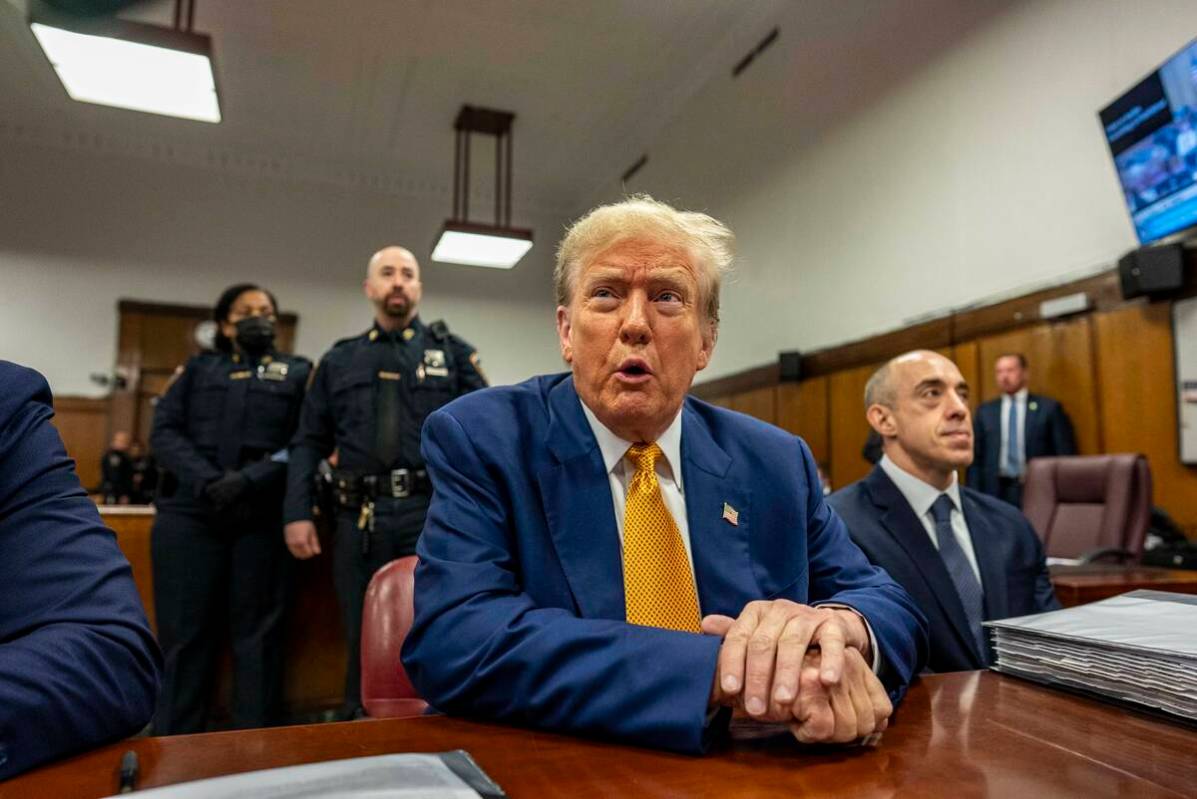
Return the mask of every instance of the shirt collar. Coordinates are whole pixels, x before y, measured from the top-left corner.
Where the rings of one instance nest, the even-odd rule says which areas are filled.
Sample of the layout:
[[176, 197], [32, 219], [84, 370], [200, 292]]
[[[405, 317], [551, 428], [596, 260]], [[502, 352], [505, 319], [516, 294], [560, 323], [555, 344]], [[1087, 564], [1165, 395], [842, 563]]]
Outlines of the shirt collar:
[[[635, 442], [630, 442], [621, 438], [600, 422], [595, 414], [584, 403], [579, 401], [602, 454], [606, 473], [609, 474], [622, 464], [627, 451]], [[682, 414], [680, 409], [671, 424], [656, 441], [662, 452], [667, 472], [680, 492], [682, 489], [681, 469], [675, 466], [680, 464], [680, 454], [682, 427]]]
[[884, 454], [879, 465], [891, 479], [920, 519], [927, 514], [941, 493], [946, 493], [952, 501], [955, 509], [962, 510], [957, 475], [953, 472], [952, 481], [948, 488], [942, 491], [904, 470]]
[[1021, 403], [1025, 403], [1028, 396], [1028, 389], [1025, 387], [1012, 395], [1003, 393], [1002, 397], [1004, 402], [1007, 402], [1011, 400]]
[[[385, 340], [392, 338], [398, 341], [405, 341], [409, 340], [422, 331], [423, 327], [422, 323], [416, 314], [407, 327], [398, 329], [392, 332], [388, 331], [381, 327], [377, 320], [373, 321], [369, 335], [370, 341], [381, 340]], [[405, 338], [403, 334], [406, 329], [413, 330], [413, 335]]]

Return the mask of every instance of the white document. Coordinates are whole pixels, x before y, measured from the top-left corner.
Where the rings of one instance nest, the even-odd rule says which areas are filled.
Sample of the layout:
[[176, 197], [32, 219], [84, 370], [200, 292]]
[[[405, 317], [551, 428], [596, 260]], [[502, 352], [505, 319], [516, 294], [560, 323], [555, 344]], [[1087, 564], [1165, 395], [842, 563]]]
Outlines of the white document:
[[436, 754], [392, 754], [379, 756], [338, 760], [270, 769], [199, 780], [162, 787], [136, 791], [135, 796], [150, 799], [350, 799], [479, 799], [480, 795], [455, 774]]

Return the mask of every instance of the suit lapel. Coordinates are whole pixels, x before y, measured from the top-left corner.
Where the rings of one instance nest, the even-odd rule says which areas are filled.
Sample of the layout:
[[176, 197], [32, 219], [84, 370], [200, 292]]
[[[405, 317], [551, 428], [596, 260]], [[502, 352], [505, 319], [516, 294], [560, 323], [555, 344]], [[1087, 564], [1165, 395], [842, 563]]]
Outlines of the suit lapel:
[[546, 443], [556, 460], [540, 471], [537, 476], [547, 522], [558, 557], [581, 615], [586, 618], [626, 619], [620, 546], [613, 508], [613, 501], [600, 450], [587, 421], [570, 376], [549, 391], [550, 420]]
[[[704, 615], [714, 613], [737, 616], [742, 609], [743, 597], [758, 593], [758, 581], [754, 575], [749, 544], [754, 519], [751, 502], [751, 492], [745, 481], [735, 479], [735, 465], [729, 455], [714, 441], [705, 423], [688, 403], [683, 407], [682, 434], [682, 474], [689, 533], [701, 608]], [[723, 517], [725, 503], [737, 513], [735, 525]]]
[[1025, 460], [1042, 455], [1037, 444], [1041, 440], [1040, 431], [1043, 421], [1043, 416], [1039, 397], [1028, 393], [1025, 414], [1023, 446], [1024, 450], [1023, 455]]
[[912, 564], [926, 583], [937, 603], [951, 624], [962, 646], [977, 656], [975, 639], [969, 627], [960, 599], [942, 558], [928, 536], [925, 528], [906, 499], [879, 465], [865, 479], [870, 498], [881, 512], [880, 519], [882, 525], [905, 552]]
[[961, 495], [965, 520], [968, 527], [981, 578], [984, 595], [985, 619], [1004, 618], [1008, 616], [1007, 583], [1003, 567], [1005, 560], [1002, 550], [1002, 540], [993, 528], [989, 519], [981, 510], [977, 502], [962, 491]]

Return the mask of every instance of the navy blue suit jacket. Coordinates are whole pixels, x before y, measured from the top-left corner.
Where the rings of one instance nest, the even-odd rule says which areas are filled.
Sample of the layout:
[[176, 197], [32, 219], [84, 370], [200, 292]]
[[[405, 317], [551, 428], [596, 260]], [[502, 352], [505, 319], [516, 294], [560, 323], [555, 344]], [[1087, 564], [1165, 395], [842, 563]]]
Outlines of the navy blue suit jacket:
[[[930, 624], [931, 650], [927, 666], [931, 671], [944, 672], [986, 668], [987, 662], [970, 634], [962, 604], [941, 557], [908, 501], [879, 465], [865, 478], [833, 494], [829, 502], [846, 522], [851, 536], [873, 563], [883, 568], [914, 597]], [[989, 621], [1057, 609], [1059, 605], [1050, 582], [1041, 543], [1026, 518], [1013, 506], [962, 486], [961, 499], [981, 577], [984, 594], [984, 618]]]
[[[1025, 421], [1025, 461], [1038, 457], [1076, 455], [1077, 451], [1073, 429], [1068, 416], [1058, 401], [1041, 395], [1028, 394]], [[995, 496], [999, 494], [999, 485], [1001, 450], [1001, 397], [979, 405], [974, 418], [974, 460], [967, 472], [968, 486], [982, 492]]]
[[53, 758], [138, 732], [152, 717], [162, 659], [149, 629], [129, 565], [82, 488], [51, 420], [51, 392], [38, 373], [0, 360], [0, 780]]
[[[403, 661], [415, 686], [432, 705], [449, 712], [616, 738], [628, 742], [692, 752], [704, 749], [706, 712], [721, 639], [626, 623], [621, 550], [604, 461], [569, 375], [537, 377], [517, 386], [484, 390], [459, 399], [429, 417], [424, 429], [424, 455], [435, 490], [418, 549], [414, 624], [404, 646]], [[681, 465], [690, 537], [702, 613], [735, 616], [752, 600], [786, 598], [803, 603], [834, 600], [859, 610], [871, 624], [886, 666], [881, 678], [895, 700], [925, 661], [926, 625], [910, 597], [882, 571], [870, 565], [823, 500], [814, 461], [802, 440], [751, 418], [688, 398], [683, 407]], [[722, 518], [725, 501], [739, 512], [738, 526]]]

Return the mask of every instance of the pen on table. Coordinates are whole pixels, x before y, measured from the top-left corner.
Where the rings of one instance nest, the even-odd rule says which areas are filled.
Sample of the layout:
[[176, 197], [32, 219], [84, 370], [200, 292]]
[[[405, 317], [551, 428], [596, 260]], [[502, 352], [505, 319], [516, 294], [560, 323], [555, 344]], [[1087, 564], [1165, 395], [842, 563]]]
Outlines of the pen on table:
[[139, 767], [137, 752], [128, 749], [122, 756], [120, 766], [119, 794], [131, 793], [135, 790]]

